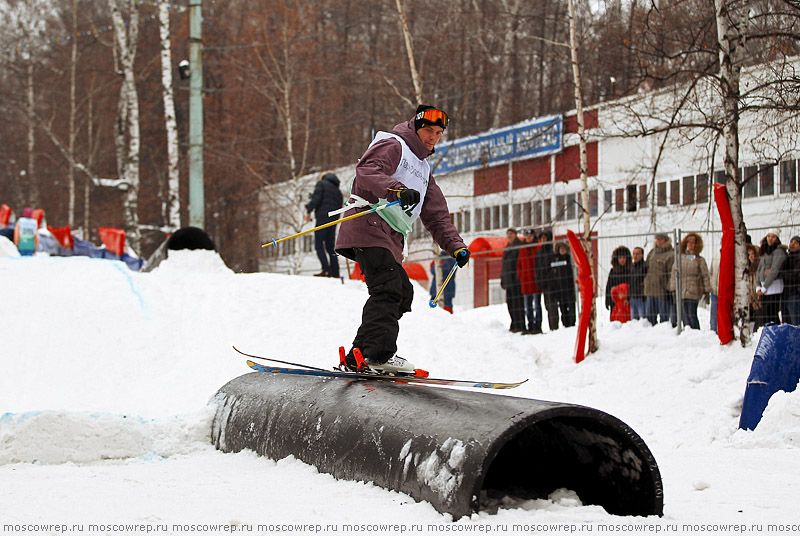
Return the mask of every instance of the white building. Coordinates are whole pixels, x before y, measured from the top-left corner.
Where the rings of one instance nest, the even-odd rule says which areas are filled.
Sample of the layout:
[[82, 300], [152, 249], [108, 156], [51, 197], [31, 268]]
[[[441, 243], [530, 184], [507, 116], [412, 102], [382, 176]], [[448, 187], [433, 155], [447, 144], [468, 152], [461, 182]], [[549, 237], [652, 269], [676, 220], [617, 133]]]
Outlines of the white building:
[[[589, 202], [599, 291], [602, 295], [613, 249], [618, 245], [652, 247], [652, 233], [701, 232], [705, 243], [703, 255], [710, 262], [713, 251], [719, 250], [720, 224], [712, 193], [713, 184], [724, 182], [722, 167], [724, 140], [710, 129], [686, 128], [660, 132], [673, 115], [674, 102], [682, 88], [647, 93], [594, 106], [584, 113], [588, 142]], [[482, 244], [485, 249], [504, 246], [506, 228], [551, 228], [556, 237], [564, 236], [567, 230], [583, 233], [576, 115], [537, 118], [463, 139], [441, 141], [433, 158], [436, 180], [447, 198], [453, 221], [469, 245], [479, 238], [498, 237]], [[777, 229], [783, 243], [800, 233], [800, 198], [798, 180], [800, 123], [797, 117], [761, 112], [743, 114], [740, 123], [740, 173], [752, 178], [745, 187], [743, 205], [745, 222], [756, 245], [768, 229]], [[321, 173], [304, 177], [294, 185], [283, 184], [270, 188], [261, 205], [274, 198], [276, 189], [289, 193], [280, 210], [292, 209], [279, 225], [273, 207], [262, 211], [260, 233], [264, 241], [298, 232], [308, 197]], [[475, 262], [457, 272], [456, 308], [466, 308], [504, 301], [496, 258], [485, 265]], [[311, 274], [320, 267], [313, 249], [313, 235], [265, 249], [260, 270]], [[690, 93], [697, 105], [687, 109], [676, 119], [713, 122], [720, 108], [714, 100], [713, 88], [700, 85]], [[409, 239], [409, 261], [418, 261], [426, 271], [437, 249], [419, 223]], [[761, 68], [743, 72], [743, 88], [769, 75], [772, 71]], [[354, 165], [336, 170], [346, 197], [354, 172]], [[794, 60], [783, 67], [793, 69], [800, 63]], [[765, 95], [748, 95], [751, 102]]]

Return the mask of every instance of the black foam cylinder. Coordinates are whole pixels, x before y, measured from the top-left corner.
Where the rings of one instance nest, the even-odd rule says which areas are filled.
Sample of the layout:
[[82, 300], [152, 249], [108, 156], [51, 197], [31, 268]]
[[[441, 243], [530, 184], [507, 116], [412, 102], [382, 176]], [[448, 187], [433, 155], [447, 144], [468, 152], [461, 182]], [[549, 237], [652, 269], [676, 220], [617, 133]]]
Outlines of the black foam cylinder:
[[583, 406], [437, 387], [393, 383], [379, 380], [356, 380], [253, 372], [231, 380], [217, 392], [217, 407], [212, 430], [212, 441], [221, 451], [236, 452], [247, 448], [275, 460], [291, 455], [337, 478], [372, 483], [431, 503], [439, 512], [452, 514], [456, 519], [486, 508], [505, 495], [523, 499], [545, 498], [556, 489], [565, 488], [576, 492], [584, 504], [602, 505], [610, 514], [646, 516], [663, 514], [663, 488], [656, 461], [642, 439], [627, 425], [609, 414]]
[[156, 250], [147, 260], [141, 271], [146, 272], [153, 270], [164, 260], [168, 257], [168, 252], [178, 250], [199, 250], [197, 249], [216, 251], [215, 244], [208, 234], [202, 229], [190, 226], [181, 228], [170, 235]]

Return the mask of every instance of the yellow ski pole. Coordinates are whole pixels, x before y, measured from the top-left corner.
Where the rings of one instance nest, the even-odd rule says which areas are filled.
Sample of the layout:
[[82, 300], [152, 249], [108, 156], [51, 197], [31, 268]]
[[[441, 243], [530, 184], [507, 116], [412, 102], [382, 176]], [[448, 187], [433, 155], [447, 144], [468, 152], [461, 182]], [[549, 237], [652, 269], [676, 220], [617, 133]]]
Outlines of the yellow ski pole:
[[353, 215], [330, 222], [280, 239], [274, 239], [268, 243], [262, 244], [262, 247], [267, 247], [271, 245], [277, 247], [277, 243], [296, 238], [318, 230], [320, 230], [350, 220], [378, 211], [400, 203], [400, 199], [393, 202], [373, 208], [369, 210], [357, 213]]
[[455, 273], [459, 265], [456, 263], [451, 270], [448, 275], [445, 279], [441, 287], [434, 298], [430, 301], [429, 306], [434, 309], [438, 304], [438, 300], [443, 292], [445, 288]]

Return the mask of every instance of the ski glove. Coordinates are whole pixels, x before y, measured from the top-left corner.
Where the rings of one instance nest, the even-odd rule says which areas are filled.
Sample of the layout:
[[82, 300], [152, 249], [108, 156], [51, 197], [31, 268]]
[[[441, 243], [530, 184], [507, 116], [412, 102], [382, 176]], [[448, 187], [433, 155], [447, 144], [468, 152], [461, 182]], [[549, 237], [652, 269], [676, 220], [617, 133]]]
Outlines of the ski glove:
[[470, 251], [466, 248], [460, 248], [454, 252], [454, 256], [459, 267], [462, 268], [467, 265], [470, 255]]
[[400, 200], [400, 204], [403, 209], [407, 209], [411, 207], [416, 206], [420, 201], [420, 192], [414, 189], [404, 188], [398, 194], [398, 199]]

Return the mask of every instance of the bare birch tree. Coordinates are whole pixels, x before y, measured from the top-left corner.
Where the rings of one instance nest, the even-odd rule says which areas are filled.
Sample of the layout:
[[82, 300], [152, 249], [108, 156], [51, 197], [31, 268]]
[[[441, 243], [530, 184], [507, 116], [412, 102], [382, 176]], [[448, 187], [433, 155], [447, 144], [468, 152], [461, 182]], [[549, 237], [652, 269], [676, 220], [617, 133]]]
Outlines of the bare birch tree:
[[162, 210], [167, 223], [166, 227], [171, 231], [177, 230], [181, 225], [180, 217], [179, 144], [174, 98], [172, 68], [172, 63], [170, 21], [170, 5], [166, 3], [160, 3], [158, 7], [159, 33], [160, 41], [162, 100], [163, 100], [165, 124], [167, 139], [167, 149], [168, 163], [166, 187], [162, 197]]
[[[594, 265], [591, 244], [591, 226], [589, 198], [587, 146], [583, 108], [582, 85], [579, 60], [575, 8], [575, 0], [568, 0], [568, 13], [570, 41], [569, 46], [572, 67], [577, 126], [579, 141], [580, 176], [581, 184], [584, 233], [581, 243], [592, 270]], [[596, 308], [596, 296], [592, 288], [592, 301], [588, 331], [588, 354], [595, 353], [598, 349], [596, 322], [597, 315]]]
[[138, 42], [139, 25], [138, 8], [136, 3], [122, 0], [107, 0], [111, 11], [115, 37], [114, 48], [119, 67], [118, 74], [122, 77], [114, 132], [117, 160], [118, 176], [127, 186], [123, 209], [127, 242], [134, 251], [138, 251], [140, 246], [141, 232], [139, 226], [138, 206], [140, 163], [140, 145], [139, 104], [135, 76], [135, 61]]

